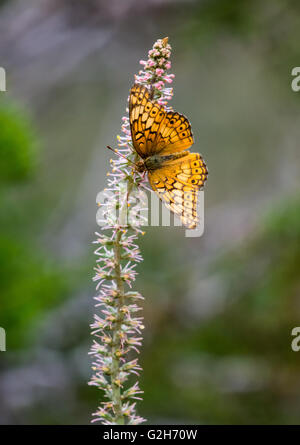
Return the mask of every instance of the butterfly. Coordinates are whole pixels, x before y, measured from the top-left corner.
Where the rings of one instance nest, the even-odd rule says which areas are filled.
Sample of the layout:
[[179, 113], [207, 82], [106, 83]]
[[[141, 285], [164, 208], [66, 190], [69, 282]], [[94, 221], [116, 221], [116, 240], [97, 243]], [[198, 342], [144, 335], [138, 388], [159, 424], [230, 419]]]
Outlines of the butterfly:
[[133, 146], [135, 150], [142, 159], [137, 165], [139, 172], [147, 171], [150, 185], [164, 203], [174, 214], [178, 215], [185, 226], [192, 229], [196, 227], [198, 222], [197, 211], [197, 195], [207, 178], [208, 172], [205, 164], [200, 154], [192, 153], [187, 150], [194, 142], [190, 123], [187, 118], [178, 112], [168, 111], [156, 101], [152, 100], [150, 90], [146, 87], [136, 83], [130, 90], [129, 103], [129, 116]]

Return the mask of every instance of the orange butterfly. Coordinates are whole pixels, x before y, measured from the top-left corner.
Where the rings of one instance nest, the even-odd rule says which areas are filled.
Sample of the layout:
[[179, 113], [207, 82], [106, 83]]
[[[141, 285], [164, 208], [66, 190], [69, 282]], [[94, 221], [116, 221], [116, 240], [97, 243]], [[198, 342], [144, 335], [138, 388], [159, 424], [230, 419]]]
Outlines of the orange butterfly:
[[197, 153], [190, 153], [187, 149], [192, 145], [194, 141], [190, 124], [186, 117], [176, 112], [166, 111], [164, 107], [151, 99], [150, 91], [144, 86], [136, 84], [131, 88], [129, 102], [129, 114], [133, 147], [142, 159], [138, 164], [139, 171], [147, 171], [149, 182], [152, 188], [165, 203], [168, 208], [181, 218], [182, 223], [189, 228], [195, 228], [198, 222], [197, 213], [197, 193], [207, 179], [208, 172], [202, 157]]

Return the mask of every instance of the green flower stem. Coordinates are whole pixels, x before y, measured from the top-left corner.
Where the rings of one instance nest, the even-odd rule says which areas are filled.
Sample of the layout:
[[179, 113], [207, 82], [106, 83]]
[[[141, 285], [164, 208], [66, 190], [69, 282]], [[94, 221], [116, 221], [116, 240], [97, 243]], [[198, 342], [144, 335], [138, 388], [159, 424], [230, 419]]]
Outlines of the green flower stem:
[[[115, 281], [117, 288], [117, 298], [118, 302], [117, 309], [117, 321], [115, 324], [115, 329], [113, 330], [112, 343], [112, 370], [111, 374], [112, 396], [113, 409], [115, 416], [114, 423], [121, 425], [125, 424], [125, 419], [122, 410], [122, 401], [119, 381], [120, 365], [120, 360], [119, 353], [121, 349], [120, 340], [120, 328], [123, 321], [124, 315], [121, 310], [125, 303], [125, 293], [124, 282], [121, 275], [121, 249], [122, 247], [120, 243], [122, 235], [122, 230], [119, 227], [114, 245], [114, 261]], [[126, 200], [120, 210], [119, 222], [123, 224], [127, 217], [128, 200], [133, 188], [133, 183], [128, 181], [129, 182], [127, 192]]]

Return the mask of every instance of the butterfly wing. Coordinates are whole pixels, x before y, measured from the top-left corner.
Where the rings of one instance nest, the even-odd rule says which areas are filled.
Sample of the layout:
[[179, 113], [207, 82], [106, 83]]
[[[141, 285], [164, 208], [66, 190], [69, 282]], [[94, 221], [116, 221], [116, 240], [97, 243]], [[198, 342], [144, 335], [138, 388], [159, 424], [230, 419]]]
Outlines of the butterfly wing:
[[[130, 90], [129, 109], [130, 122], [133, 145], [138, 154], [144, 159], [154, 154], [165, 156], [188, 149], [194, 141], [190, 124], [186, 117], [176, 112], [166, 111], [164, 107], [152, 100], [150, 92], [146, 87], [136, 84]], [[197, 224], [197, 192], [203, 185], [207, 177], [207, 170], [204, 162], [199, 154], [187, 152], [185, 157], [164, 161], [161, 167], [155, 170], [148, 171], [148, 176], [151, 187], [165, 203], [168, 208], [180, 217], [184, 225], [190, 228], [195, 228]]]
[[161, 122], [164, 120], [166, 112], [162, 106], [151, 100], [149, 91], [146, 87], [136, 84], [135, 83], [130, 92], [129, 107], [129, 114], [132, 139], [134, 147], [137, 152], [143, 159], [155, 153], [155, 142]]
[[183, 115], [176, 112], [166, 112], [165, 117], [160, 126], [155, 143], [156, 143], [157, 151], [155, 151], [161, 155], [166, 155], [185, 150], [189, 148], [194, 142], [191, 126], [187, 118]]
[[130, 91], [129, 108], [129, 113], [132, 139], [134, 147], [138, 154], [143, 158], [159, 153], [165, 155], [184, 150], [190, 147], [194, 142], [190, 124], [186, 117], [176, 112], [167, 112], [163, 106], [152, 100], [149, 90], [143, 86], [135, 84]]
[[189, 228], [195, 228], [198, 222], [197, 211], [197, 197], [199, 189], [204, 185], [208, 174], [206, 166], [200, 154], [196, 153], [188, 153], [185, 157], [172, 161], [166, 161], [161, 168], [148, 172], [148, 176], [150, 184], [153, 189], [172, 212], [179, 216], [183, 224]]

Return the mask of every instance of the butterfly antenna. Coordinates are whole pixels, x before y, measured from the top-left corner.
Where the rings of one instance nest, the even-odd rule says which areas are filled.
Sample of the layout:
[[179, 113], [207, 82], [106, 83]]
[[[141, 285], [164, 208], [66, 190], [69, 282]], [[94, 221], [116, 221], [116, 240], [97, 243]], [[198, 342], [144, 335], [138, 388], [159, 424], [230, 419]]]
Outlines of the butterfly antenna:
[[112, 148], [113, 147], [107, 146], [108, 150], [109, 149], [119, 156], [125, 159], [127, 159], [125, 160], [136, 166], [136, 163], [135, 163], [122, 154], [117, 150]]

